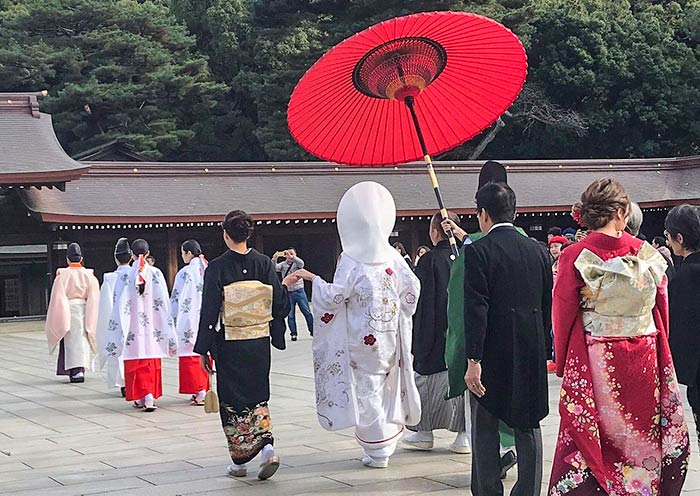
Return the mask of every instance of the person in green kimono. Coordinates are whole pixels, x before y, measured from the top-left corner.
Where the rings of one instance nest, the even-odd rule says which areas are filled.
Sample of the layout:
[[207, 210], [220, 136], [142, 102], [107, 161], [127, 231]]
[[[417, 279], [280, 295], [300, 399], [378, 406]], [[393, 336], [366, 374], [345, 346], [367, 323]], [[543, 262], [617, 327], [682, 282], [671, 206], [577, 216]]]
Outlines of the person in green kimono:
[[[446, 340], [445, 359], [448, 370], [448, 388], [446, 399], [455, 398], [466, 392], [465, 376], [467, 367], [467, 359], [464, 317], [464, 289], [465, 263], [458, 263], [463, 260], [464, 246], [472, 243], [483, 237], [483, 233], [479, 231], [469, 234], [447, 218], [442, 224], [444, 230], [452, 230], [456, 238], [462, 242], [457, 263], [452, 264], [448, 289], [448, 307], [447, 311], [448, 325]], [[508, 470], [517, 463], [515, 448], [514, 432], [507, 424], [500, 422], [499, 429], [501, 448], [501, 477], [505, 478]], [[507, 183], [507, 174], [505, 169], [499, 162], [489, 161], [484, 164], [480, 172], [477, 190], [489, 182], [498, 182]], [[516, 228], [522, 235], [527, 236], [521, 228]]]

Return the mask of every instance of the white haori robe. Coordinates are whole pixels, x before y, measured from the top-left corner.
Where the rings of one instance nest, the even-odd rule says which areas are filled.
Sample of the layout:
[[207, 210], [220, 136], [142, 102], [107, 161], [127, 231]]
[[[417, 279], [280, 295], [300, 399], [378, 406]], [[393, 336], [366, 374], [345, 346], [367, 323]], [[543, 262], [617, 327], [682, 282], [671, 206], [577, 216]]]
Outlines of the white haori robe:
[[415, 383], [411, 352], [412, 335], [412, 320], [420, 290], [420, 283], [397, 251], [391, 249], [390, 259], [384, 263], [361, 263], [342, 253], [332, 284], [317, 276], [313, 282], [313, 309], [318, 322], [313, 341], [314, 370], [318, 420], [325, 429], [332, 431], [354, 426], [358, 443], [371, 456], [391, 456], [405, 425], [414, 425], [421, 420], [420, 399]]
[[100, 371], [106, 368], [106, 380], [108, 387], [124, 387], [124, 370], [123, 361], [120, 357], [110, 356], [106, 351], [108, 336], [109, 324], [114, 306], [114, 302], [118, 300], [124, 290], [127, 286], [130, 269], [129, 265], [123, 265], [118, 267], [116, 271], [104, 274], [103, 279], [103, 283], [100, 292], [99, 310], [96, 337], [99, 354], [98, 363]]
[[142, 275], [145, 281], [145, 289], [143, 295], [139, 294], [136, 284], [138, 277], [138, 264], [134, 264], [130, 269], [126, 287], [115, 303], [108, 327], [108, 336], [105, 351], [109, 357], [120, 357], [125, 360], [160, 358], [177, 355], [177, 337], [175, 333], [174, 324], [170, 314], [168, 290], [164, 276], [158, 268], [145, 264]]
[[45, 325], [50, 353], [54, 352], [62, 339], [64, 343], [64, 368], [68, 370], [81, 367], [89, 369], [91, 361], [91, 354], [96, 351], [95, 339], [99, 294], [99, 284], [92, 269], [87, 269], [76, 264], [65, 268], [58, 269], [52, 289]]
[[202, 298], [204, 275], [206, 264], [202, 258], [195, 257], [177, 273], [171, 294], [170, 301], [171, 314], [175, 323], [175, 328], [178, 340], [178, 353], [179, 357], [198, 355], [192, 350], [196, 341], [199, 324]]

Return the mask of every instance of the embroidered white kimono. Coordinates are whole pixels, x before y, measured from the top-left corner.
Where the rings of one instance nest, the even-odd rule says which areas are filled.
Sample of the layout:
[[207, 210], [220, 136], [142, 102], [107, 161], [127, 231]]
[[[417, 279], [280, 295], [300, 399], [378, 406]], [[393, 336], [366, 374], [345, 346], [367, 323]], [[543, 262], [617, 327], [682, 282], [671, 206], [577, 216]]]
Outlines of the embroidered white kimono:
[[201, 258], [195, 257], [177, 273], [170, 299], [171, 314], [175, 323], [175, 328], [178, 340], [178, 356], [195, 356], [193, 348], [196, 341], [199, 324], [202, 301], [203, 283], [206, 264]]
[[118, 301], [128, 283], [130, 267], [126, 264], [118, 267], [116, 271], [104, 274], [103, 279], [103, 283], [100, 292], [98, 319], [96, 335], [97, 347], [99, 351], [98, 364], [100, 369], [106, 368], [106, 380], [108, 387], [124, 387], [124, 373], [123, 360], [119, 357], [109, 355], [106, 350], [107, 346], [109, 325], [115, 301]]
[[146, 282], [144, 294], [140, 295], [137, 289], [138, 265], [134, 264], [129, 270], [127, 285], [115, 303], [108, 326], [108, 336], [105, 351], [110, 357], [120, 357], [124, 360], [159, 358], [177, 355], [177, 338], [170, 313], [168, 289], [162, 272], [157, 268], [146, 264], [141, 275]]
[[[395, 212], [381, 227], [365, 225], [363, 229], [347, 229], [354, 224], [342, 214], [364, 210], [368, 216], [372, 216], [372, 193], [378, 193], [381, 201], [392, 205], [376, 210], [379, 216], [390, 214], [393, 201], [387, 190], [375, 183], [360, 183], [347, 192], [338, 208], [338, 227], [345, 250], [339, 261], [333, 281], [329, 283], [317, 276], [313, 281], [313, 309], [318, 322], [313, 341], [314, 369], [318, 420], [324, 428], [331, 431], [355, 426], [356, 440], [369, 456], [387, 457], [392, 454], [405, 425], [414, 425], [420, 421], [420, 397], [415, 384], [411, 353], [412, 321], [420, 291], [420, 283], [398, 252], [389, 246], [387, 241], [395, 220]], [[383, 231], [375, 243], [387, 245], [371, 247], [373, 236], [367, 236], [364, 228]], [[350, 193], [352, 201], [345, 201]], [[353, 234], [360, 237], [347, 237]]]

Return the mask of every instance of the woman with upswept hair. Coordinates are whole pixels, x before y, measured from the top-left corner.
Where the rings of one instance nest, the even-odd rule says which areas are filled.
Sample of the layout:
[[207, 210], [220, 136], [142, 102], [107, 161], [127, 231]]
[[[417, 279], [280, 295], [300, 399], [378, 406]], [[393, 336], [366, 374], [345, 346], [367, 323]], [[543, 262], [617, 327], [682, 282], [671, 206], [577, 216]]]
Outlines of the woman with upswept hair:
[[674, 496], [680, 494], [686, 476], [689, 441], [680, 395], [668, 342], [668, 306], [664, 257], [650, 245], [625, 232], [630, 210], [630, 201], [622, 185], [612, 178], [601, 178], [589, 185], [573, 209], [574, 219], [590, 230], [587, 237], [566, 249], [560, 256], [553, 298], [553, 322], [557, 376], [563, 377], [559, 410], [561, 419], [548, 496], [605, 494], [616, 495], [655, 495]]

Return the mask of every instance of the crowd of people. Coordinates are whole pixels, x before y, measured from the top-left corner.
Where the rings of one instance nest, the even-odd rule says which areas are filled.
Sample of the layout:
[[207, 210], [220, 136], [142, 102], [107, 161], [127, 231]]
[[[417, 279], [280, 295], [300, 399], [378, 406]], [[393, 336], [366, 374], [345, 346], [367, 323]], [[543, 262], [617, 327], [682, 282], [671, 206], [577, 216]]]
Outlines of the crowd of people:
[[[151, 413], [161, 392], [161, 358], [179, 356], [179, 390], [194, 405], [202, 405], [216, 370], [219, 414], [231, 457], [228, 475], [245, 478], [249, 462], [260, 455], [259, 479], [271, 478], [281, 464], [275, 451], [269, 405], [271, 348], [285, 349], [286, 318], [293, 342], [297, 339], [295, 308], [298, 304], [311, 335], [318, 422], [329, 431], [353, 428], [367, 468], [386, 468], [400, 441], [408, 449], [433, 450], [435, 429], [448, 429], [456, 435], [448, 450], [472, 454], [471, 489], [474, 495], [502, 495], [505, 473], [517, 463], [518, 477], [511, 495], [539, 495], [544, 461], [540, 423], [549, 413], [548, 369], [562, 378], [559, 406], [560, 426], [547, 494], [679, 495], [686, 477], [690, 446], [679, 382], [688, 386], [687, 399], [697, 423], [700, 405], [700, 215], [697, 207], [679, 204], [667, 214], [664, 236], [641, 240], [642, 211], [614, 178], [601, 178], [587, 186], [571, 213], [580, 230], [551, 228], [545, 243], [530, 238], [514, 225], [517, 198], [500, 163], [488, 162], [481, 171], [475, 202], [480, 231], [467, 234], [456, 215], [445, 211], [434, 214], [428, 232], [433, 248], [421, 247], [412, 259], [402, 246], [388, 243], [397, 217], [394, 199], [386, 188], [372, 181], [355, 184], [340, 200], [336, 217], [342, 250], [332, 282], [310, 272], [293, 247], [269, 257], [247, 246], [255, 226], [252, 217], [239, 210], [228, 213], [221, 224], [227, 252], [208, 263], [195, 239], [181, 245], [183, 263], [170, 295], [162, 272], [146, 262], [150, 250], [147, 241], [119, 239], [113, 251], [117, 269], [105, 275], [101, 290], [92, 271], [83, 267], [81, 249], [75, 242], [67, 248], [68, 267], [57, 272], [45, 326], [51, 351], [58, 350], [57, 373], [82, 383], [95, 353], [111, 387], [119, 387], [132, 406]], [[450, 230], [461, 243], [460, 256], [453, 260], [447, 235]], [[304, 291], [304, 280], [313, 286], [311, 306]]]

